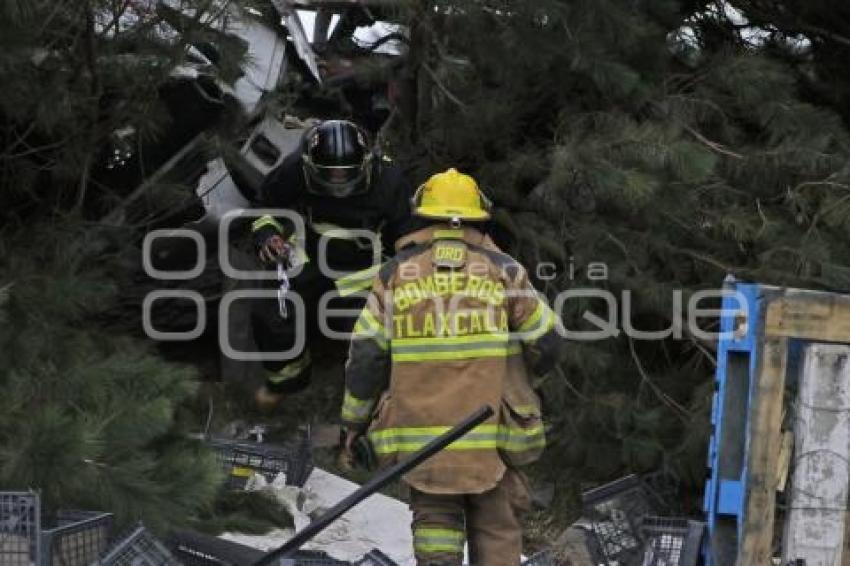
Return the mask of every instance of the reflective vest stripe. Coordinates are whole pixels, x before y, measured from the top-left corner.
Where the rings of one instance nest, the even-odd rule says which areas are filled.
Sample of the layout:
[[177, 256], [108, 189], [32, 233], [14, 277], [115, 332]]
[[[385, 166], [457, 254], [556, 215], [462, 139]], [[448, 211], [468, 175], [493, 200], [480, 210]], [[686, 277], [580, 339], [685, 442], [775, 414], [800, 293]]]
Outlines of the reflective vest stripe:
[[[310, 227], [318, 234], [340, 239], [355, 240], [359, 240], [363, 238], [363, 232], [368, 231], [364, 229], [351, 229], [342, 227], [331, 223], [317, 222], [310, 221]], [[372, 230], [368, 232], [374, 233]]]
[[414, 547], [416, 551], [426, 553], [437, 553], [441, 552], [456, 553], [462, 553], [465, 536], [464, 532], [456, 529], [429, 527], [414, 527]]
[[253, 221], [252, 226], [252, 231], [255, 232], [266, 226], [270, 226], [274, 228], [282, 234], [284, 230], [283, 226], [273, 217], [269, 215], [265, 215], [260, 217]]
[[526, 321], [523, 322], [517, 330], [522, 334], [521, 339], [527, 343], [535, 341], [546, 333], [554, 328], [557, 316], [551, 308], [542, 299], [538, 299], [538, 304], [533, 312]]
[[433, 239], [463, 239], [464, 235], [464, 230], [435, 230], [433, 233]]
[[347, 421], [358, 423], [366, 422], [370, 415], [375, 404], [375, 399], [370, 399], [362, 400], [355, 397], [346, 388], [344, 396], [342, 411], [342, 418]]
[[305, 351], [303, 355], [298, 358], [287, 363], [283, 368], [276, 372], [268, 374], [266, 378], [270, 383], [276, 384], [280, 384], [286, 381], [298, 378], [311, 364], [311, 356], [309, 351]]
[[500, 334], [485, 334], [456, 337], [439, 337], [391, 340], [391, 354], [394, 362], [414, 362], [438, 360], [456, 360], [480, 358], [505, 357], [521, 353], [521, 345], [510, 341], [506, 333]]
[[426, 349], [435, 346], [439, 346], [473, 344], [485, 344], [506, 345], [509, 341], [509, 333], [487, 333], [473, 334], [461, 336], [444, 336], [413, 338], [399, 338], [392, 341], [393, 348], [408, 349]]
[[517, 345], [506, 348], [502, 347], [496, 348], [479, 348], [467, 350], [441, 351], [407, 353], [397, 352], [394, 348], [392, 351], [392, 360], [395, 362], [413, 362], [444, 361], [489, 358], [502, 358], [521, 353], [521, 347]]
[[383, 265], [379, 264], [363, 270], [355, 272], [337, 279], [335, 283], [340, 296], [344, 297], [366, 289], [370, 289], [375, 277], [379, 272]]
[[353, 331], [354, 338], [368, 338], [374, 341], [381, 349], [386, 350], [388, 347], [388, 338], [386, 329], [370, 310], [366, 307], [361, 312], [360, 316], [356, 322]]
[[[514, 452], [543, 448], [545, 444], [545, 432], [542, 424], [525, 429], [501, 424], [480, 425], [460, 439], [448, 446], [445, 450], [482, 450], [499, 449]], [[399, 452], [413, 452], [419, 450], [428, 443], [451, 428], [447, 426], [438, 426], [434, 427], [400, 427], [374, 431], [369, 434], [369, 438], [377, 454], [389, 454]]]

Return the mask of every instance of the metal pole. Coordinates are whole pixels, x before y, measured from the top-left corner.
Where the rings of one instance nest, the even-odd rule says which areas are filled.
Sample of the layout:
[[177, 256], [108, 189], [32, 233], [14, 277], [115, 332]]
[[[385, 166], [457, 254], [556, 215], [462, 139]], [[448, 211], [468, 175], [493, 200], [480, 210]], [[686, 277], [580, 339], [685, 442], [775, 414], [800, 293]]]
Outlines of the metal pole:
[[286, 557], [298, 549], [350, 509], [368, 497], [446, 447], [489, 418], [494, 414], [492, 407], [485, 405], [450, 430], [433, 440], [406, 459], [383, 471], [338, 503], [319, 518], [310, 524], [279, 548], [270, 552], [254, 564], [254, 566], [267, 566], [277, 559]]

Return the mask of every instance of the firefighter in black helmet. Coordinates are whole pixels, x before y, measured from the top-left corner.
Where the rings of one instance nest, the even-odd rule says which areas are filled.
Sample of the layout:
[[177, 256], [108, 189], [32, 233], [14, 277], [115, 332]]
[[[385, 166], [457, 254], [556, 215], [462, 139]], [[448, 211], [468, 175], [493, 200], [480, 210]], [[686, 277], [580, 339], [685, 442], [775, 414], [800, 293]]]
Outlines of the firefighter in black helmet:
[[[350, 295], [369, 288], [380, 263], [375, 261], [374, 240], [364, 236], [364, 230], [376, 234], [387, 254], [392, 255], [395, 242], [399, 236], [415, 229], [410, 210], [412, 187], [399, 169], [372, 147], [366, 132], [351, 121], [328, 119], [306, 132], [301, 150], [289, 155], [266, 179], [260, 191], [260, 208], [291, 210], [300, 215], [306, 227], [306, 242], [295, 242], [292, 224], [282, 217], [262, 216], [252, 224], [253, 236], [261, 260], [269, 264], [282, 260], [302, 263], [302, 270], [291, 282], [291, 293], [296, 293], [305, 304], [306, 321], [298, 321], [292, 308], [287, 318], [281, 317], [274, 298], [256, 301], [252, 313], [254, 338], [259, 351], [272, 353], [290, 350], [298, 342], [297, 332], [305, 328], [309, 336], [319, 330], [316, 319], [317, 307], [324, 295], [331, 292], [334, 308], [362, 309], [362, 299]], [[279, 404], [285, 394], [302, 389], [309, 382], [312, 366], [308, 339], [298, 357], [285, 361], [265, 361], [266, 383], [255, 395], [260, 409], [270, 409]], [[334, 330], [349, 331], [354, 319], [340, 322]]]

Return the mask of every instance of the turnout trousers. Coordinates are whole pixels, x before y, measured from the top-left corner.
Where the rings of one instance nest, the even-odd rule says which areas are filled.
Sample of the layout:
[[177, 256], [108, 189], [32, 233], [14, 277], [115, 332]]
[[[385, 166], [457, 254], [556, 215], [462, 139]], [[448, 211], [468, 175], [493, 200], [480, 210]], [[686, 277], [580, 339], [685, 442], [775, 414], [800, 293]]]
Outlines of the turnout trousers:
[[[309, 343], [323, 334], [319, 318], [325, 316], [326, 325], [335, 332], [346, 333], [351, 331], [357, 315], [340, 316], [340, 312], [325, 314], [319, 312], [321, 304], [327, 309], [349, 309], [357, 313], [363, 307], [364, 299], [360, 297], [339, 297], [334, 282], [319, 271], [316, 261], [304, 263], [301, 273], [290, 280], [290, 290], [287, 296], [288, 315], [285, 319], [280, 315], [277, 297], [258, 298], [253, 301], [251, 311], [251, 325], [257, 352], [277, 354], [283, 352], [292, 352], [292, 358], [285, 360], [268, 360], [261, 362], [266, 372], [266, 384], [270, 391], [278, 393], [293, 393], [304, 388], [309, 384], [312, 372], [312, 362]], [[260, 283], [257, 287], [270, 291], [278, 288], [278, 281], [267, 280]], [[333, 298], [323, 303], [324, 294], [330, 294]]]
[[428, 494], [410, 487], [410, 504], [413, 514], [412, 525], [415, 555], [418, 566], [459, 566], [463, 564], [464, 542], [468, 542], [470, 566], [516, 566], [520, 564], [522, 547], [522, 532], [520, 514], [530, 509], [530, 497], [525, 477], [519, 471], [508, 468], [499, 483], [493, 489], [479, 494]]

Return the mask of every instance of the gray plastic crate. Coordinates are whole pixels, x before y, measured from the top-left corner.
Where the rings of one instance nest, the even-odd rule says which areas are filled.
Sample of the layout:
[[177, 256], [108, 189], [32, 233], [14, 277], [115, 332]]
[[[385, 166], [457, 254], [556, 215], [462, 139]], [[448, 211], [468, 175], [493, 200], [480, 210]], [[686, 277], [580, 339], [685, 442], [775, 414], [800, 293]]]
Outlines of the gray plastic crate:
[[124, 538], [109, 550], [109, 552], [101, 559], [100, 566], [181, 566], [181, 562], [176, 559], [167, 548], [142, 525], [140, 524], [130, 535]]
[[645, 542], [644, 557], [642, 566], [696, 566], [699, 556], [705, 523], [681, 518], [645, 517], [641, 526], [641, 531]]
[[53, 527], [42, 529], [40, 541], [41, 557], [39, 564], [46, 566], [88, 566], [99, 559], [108, 548], [113, 522], [113, 515], [109, 513], [78, 511], [60, 511], [52, 522]]
[[0, 492], [0, 563], [4, 566], [28, 566], [39, 563], [40, 549], [39, 545], [40, 535], [40, 504], [38, 494], [31, 492]]

